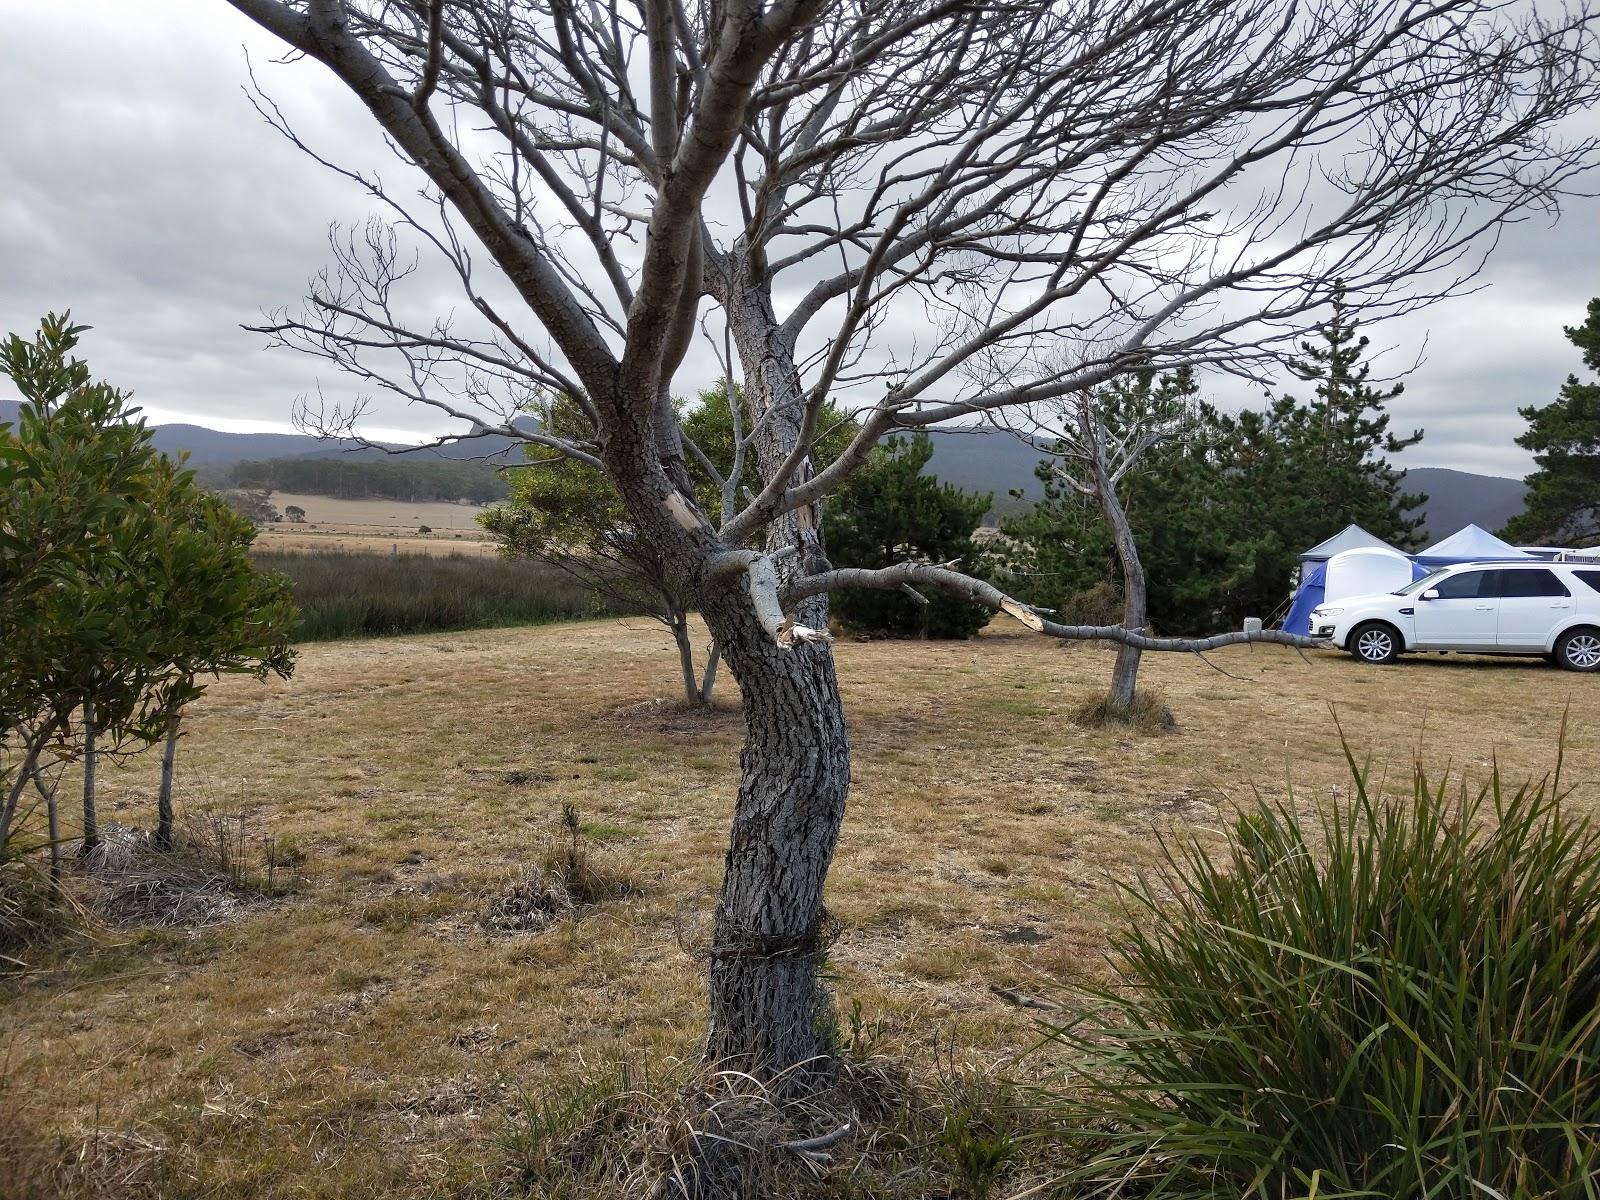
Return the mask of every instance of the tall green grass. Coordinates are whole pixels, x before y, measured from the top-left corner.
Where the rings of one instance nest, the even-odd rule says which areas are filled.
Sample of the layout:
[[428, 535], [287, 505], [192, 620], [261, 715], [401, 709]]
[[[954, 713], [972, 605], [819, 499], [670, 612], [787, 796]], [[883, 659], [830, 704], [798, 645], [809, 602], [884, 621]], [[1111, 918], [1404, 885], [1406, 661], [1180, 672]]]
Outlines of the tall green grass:
[[1382, 798], [1352, 759], [1353, 798], [1316, 819], [1303, 820], [1292, 805], [1259, 801], [1231, 826], [1226, 853], [1213, 859], [1192, 846], [1170, 848], [1164, 870], [1132, 891], [1132, 912], [1114, 947], [1126, 985], [1097, 995], [1089, 1015], [1055, 1032], [1078, 1066], [1062, 1093], [1048, 1098], [1081, 1143], [1063, 1195], [1086, 1196], [1527, 1200], [1600, 1196], [1600, 846], [1591, 823], [1562, 809], [1557, 777], [1508, 791], [1497, 772], [1481, 790], [1428, 782], [1419, 771], [1400, 799]]
[[300, 617], [295, 636], [298, 641], [471, 629], [539, 623], [601, 616], [618, 612], [609, 601], [556, 568], [537, 562], [462, 555], [427, 555], [391, 556], [338, 552], [302, 553], [258, 551], [254, 559], [263, 568], [289, 576]]

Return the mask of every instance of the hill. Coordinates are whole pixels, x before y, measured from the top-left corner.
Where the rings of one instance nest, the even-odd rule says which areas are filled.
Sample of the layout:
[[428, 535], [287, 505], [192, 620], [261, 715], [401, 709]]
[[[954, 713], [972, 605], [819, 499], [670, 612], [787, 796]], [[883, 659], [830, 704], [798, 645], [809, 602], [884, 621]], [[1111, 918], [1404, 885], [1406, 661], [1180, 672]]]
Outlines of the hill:
[[[262, 432], [228, 432], [186, 423], [154, 424], [154, 445], [168, 455], [187, 452], [194, 467], [230, 466], [243, 461], [301, 457], [322, 457], [345, 454], [355, 458], [397, 460], [388, 451], [405, 449], [401, 443], [382, 443], [376, 446], [361, 446], [357, 442], [325, 439], [309, 435]], [[520, 456], [519, 443], [503, 436], [492, 436], [443, 447], [419, 448], [400, 458], [461, 460], [483, 458], [498, 459], [511, 455]], [[0, 422], [16, 421], [19, 402], [0, 398]]]
[[1475, 474], [1446, 468], [1412, 468], [1405, 475], [1405, 490], [1427, 494], [1428, 500], [1418, 508], [1425, 514], [1425, 531], [1435, 541], [1471, 523], [1494, 532], [1523, 509], [1526, 484], [1521, 480]]
[[[156, 425], [155, 444], [165, 452], [189, 451], [192, 463], [200, 467], [227, 467], [247, 460], [322, 457], [345, 454], [360, 460], [382, 460], [396, 464], [432, 460], [488, 459], [493, 462], [520, 458], [520, 449], [511, 439], [495, 436], [395, 457], [377, 448], [361, 448], [299, 434], [224, 432], [190, 424]], [[934, 452], [928, 469], [942, 480], [969, 491], [994, 493], [994, 512], [1005, 514], [1025, 508], [1040, 497], [1040, 485], [1032, 473], [1041, 455], [1035, 447], [1014, 435], [990, 430], [931, 430]], [[1427, 533], [1437, 539], [1471, 522], [1495, 531], [1522, 507], [1525, 485], [1519, 480], [1425, 466], [1406, 472], [1406, 488], [1429, 495], [1422, 508]], [[15, 420], [17, 402], [0, 399], [0, 421]], [[1024, 491], [1021, 502], [1009, 498], [1012, 488]]]

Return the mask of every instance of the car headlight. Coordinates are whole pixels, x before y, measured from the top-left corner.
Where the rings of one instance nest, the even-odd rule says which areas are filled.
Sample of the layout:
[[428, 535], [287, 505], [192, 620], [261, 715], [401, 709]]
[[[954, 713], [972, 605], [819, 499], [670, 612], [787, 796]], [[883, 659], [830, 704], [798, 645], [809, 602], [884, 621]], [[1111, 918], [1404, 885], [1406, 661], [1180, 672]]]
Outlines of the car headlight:
[[1344, 607], [1319, 607], [1314, 609], [1312, 615], [1315, 617], [1328, 618], [1340, 616], [1344, 611]]

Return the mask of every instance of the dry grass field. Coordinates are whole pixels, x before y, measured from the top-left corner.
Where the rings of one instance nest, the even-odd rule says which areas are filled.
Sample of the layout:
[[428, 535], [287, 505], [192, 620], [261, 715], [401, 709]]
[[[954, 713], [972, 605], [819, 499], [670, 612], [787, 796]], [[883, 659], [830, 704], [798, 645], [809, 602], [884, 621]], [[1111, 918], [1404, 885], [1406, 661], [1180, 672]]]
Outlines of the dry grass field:
[[[271, 500], [280, 512], [294, 504], [306, 510], [306, 523], [281, 522], [263, 526], [257, 544], [263, 549], [290, 551], [338, 550], [348, 552], [418, 554], [495, 554], [495, 546], [476, 522], [482, 506], [441, 502], [404, 502], [384, 499], [350, 500], [274, 491]], [[432, 532], [423, 535], [417, 531], [426, 524]]]
[[[72, 1167], [63, 1179], [98, 1179], [105, 1194], [174, 1197], [433, 1197], [495, 1194], [507, 1171], [499, 1140], [528, 1092], [539, 1095], [623, 1058], [660, 1072], [695, 1052], [703, 985], [691, 948], [718, 881], [740, 726], [732, 698], [711, 715], [687, 715], [654, 700], [675, 690], [675, 656], [655, 625], [638, 620], [308, 646], [291, 683], [222, 682], [199, 707], [179, 766], [182, 804], [245, 813], [250, 838], [292, 839], [296, 887], [208, 929], [116, 929], [4, 986], [0, 1113]], [[828, 901], [846, 928], [830, 959], [837, 995], [861, 1010], [912, 1069], [957, 1059], [1046, 1073], [1048, 1059], [1014, 1059], [1036, 1042], [1035, 1014], [1007, 1003], [993, 987], [1047, 995], [1104, 974], [1104, 935], [1116, 912], [1115, 884], [1154, 862], [1161, 836], [1211, 838], [1230, 797], [1282, 792], [1287, 773], [1308, 805], [1348, 789], [1333, 710], [1354, 747], [1404, 777], [1414, 758], [1482, 780], [1495, 758], [1512, 779], [1549, 770], [1562, 713], [1571, 710], [1565, 768], [1578, 804], [1600, 807], [1600, 681], [1526, 663], [1441, 658], [1372, 669], [1338, 656], [1235, 647], [1213, 659], [1151, 655], [1145, 672], [1177, 714], [1179, 730], [1157, 735], [1076, 728], [1067, 715], [1104, 683], [1109, 651], [1050, 643], [1001, 622], [972, 644], [844, 643], [838, 649], [855, 757], [854, 791]], [[587, 839], [637, 884], [637, 894], [529, 934], [486, 931], [481, 914], [553, 834], [564, 803], [576, 805]], [[108, 773], [102, 819], [149, 824], [154, 760]]]

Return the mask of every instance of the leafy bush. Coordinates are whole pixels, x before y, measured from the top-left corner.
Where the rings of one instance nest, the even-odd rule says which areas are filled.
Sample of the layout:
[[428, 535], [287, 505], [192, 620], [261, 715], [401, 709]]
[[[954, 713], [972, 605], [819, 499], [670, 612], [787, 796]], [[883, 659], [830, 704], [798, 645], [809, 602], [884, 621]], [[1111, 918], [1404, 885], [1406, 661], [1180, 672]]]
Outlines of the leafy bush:
[[1233, 824], [1225, 853], [1214, 860], [1195, 847], [1171, 848], [1161, 877], [1133, 889], [1130, 919], [1114, 946], [1128, 986], [1098, 995], [1096, 1011], [1055, 1033], [1078, 1060], [1069, 1096], [1053, 1098], [1086, 1143], [1066, 1185], [1071, 1193], [1097, 1196], [1482, 1198], [1594, 1197], [1600, 1162], [1600, 843], [1591, 824], [1562, 810], [1557, 776], [1506, 794], [1498, 774], [1480, 791], [1429, 784], [1418, 770], [1408, 796], [1381, 798], [1352, 759], [1353, 799], [1306, 824], [1291, 806], [1259, 801]]
[[413, 555], [402, 558], [332, 551], [315, 553], [260, 552], [255, 555], [258, 564], [289, 577], [300, 618], [295, 635], [298, 641], [471, 629], [589, 618], [618, 612], [618, 608], [556, 568], [538, 563], [461, 555]]

